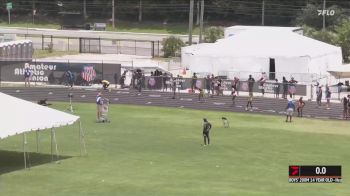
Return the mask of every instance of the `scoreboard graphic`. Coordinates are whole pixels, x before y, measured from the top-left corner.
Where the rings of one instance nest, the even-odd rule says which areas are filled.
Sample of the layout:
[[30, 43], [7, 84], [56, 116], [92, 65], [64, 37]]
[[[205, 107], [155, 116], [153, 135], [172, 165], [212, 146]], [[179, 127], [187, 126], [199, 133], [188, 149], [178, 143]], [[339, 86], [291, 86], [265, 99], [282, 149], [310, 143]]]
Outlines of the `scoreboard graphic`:
[[303, 165], [305, 166], [297, 165], [292, 165], [294, 166], [289, 166], [289, 183], [341, 183], [342, 181], [341, 170], [341, 166], [337, 165], [338, 166], [329, 166], [321, 165], [317, 166], [311, 165]]

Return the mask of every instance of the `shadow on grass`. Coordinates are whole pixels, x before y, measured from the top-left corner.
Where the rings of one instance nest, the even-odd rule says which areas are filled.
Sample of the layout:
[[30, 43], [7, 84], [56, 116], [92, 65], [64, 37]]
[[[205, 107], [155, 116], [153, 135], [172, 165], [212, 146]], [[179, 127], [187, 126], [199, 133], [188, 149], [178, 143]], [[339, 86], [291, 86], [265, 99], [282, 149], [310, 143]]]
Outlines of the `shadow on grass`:
[[[23, 152], [8, 151], [0, 150], [0, 175], [11, 172], [24, 169], [24, 157]], [[28, 166], [32, 167], [49, 163], [51, 163], [51, 155], [47, 154], [43, 154], [32, 152], [29, 153], [30, 159], [29, 163], [27, 160], [27, 168]], [[59, 160], [65, 160], [63, 159], [73, 158], [70, 156], [59, 156]], [[54, 156], [54, 161], [57, 161], [56, 156]]]

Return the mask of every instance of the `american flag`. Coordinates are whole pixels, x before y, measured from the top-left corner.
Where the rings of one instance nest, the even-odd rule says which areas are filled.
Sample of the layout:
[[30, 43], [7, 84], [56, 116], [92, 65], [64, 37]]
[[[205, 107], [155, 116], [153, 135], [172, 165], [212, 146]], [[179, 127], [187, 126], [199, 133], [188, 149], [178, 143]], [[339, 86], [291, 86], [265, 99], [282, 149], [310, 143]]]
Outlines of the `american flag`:
[[93, 66], [85, 66], [82, 72], [81, 71], [81, 76], [85, 81], [89, 82], [95, 79], [96, 75], [96, 71], [95, 71]]

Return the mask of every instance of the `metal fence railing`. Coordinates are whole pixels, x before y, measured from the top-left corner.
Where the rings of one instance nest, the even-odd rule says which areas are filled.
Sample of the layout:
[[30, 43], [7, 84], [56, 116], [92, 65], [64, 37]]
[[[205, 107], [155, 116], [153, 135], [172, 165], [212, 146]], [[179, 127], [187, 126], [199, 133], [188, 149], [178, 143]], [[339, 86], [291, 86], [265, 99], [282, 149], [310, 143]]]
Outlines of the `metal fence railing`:
[[96, 38], [81, 37], [61, 36], [30, 34], [16, 34], [18, 39], [25, 39], [32, 40], [34, 49], [44, 50], [51, 48], [57, 51], [74, 51], [84, 53], [90, 53], [113, 54], [123, 54], [143, 56], [147, 56], [158, 57], [163, 55], [162, 44], [158, 41], [142, 40], [120, 39], [103, 38], [95, 37]]

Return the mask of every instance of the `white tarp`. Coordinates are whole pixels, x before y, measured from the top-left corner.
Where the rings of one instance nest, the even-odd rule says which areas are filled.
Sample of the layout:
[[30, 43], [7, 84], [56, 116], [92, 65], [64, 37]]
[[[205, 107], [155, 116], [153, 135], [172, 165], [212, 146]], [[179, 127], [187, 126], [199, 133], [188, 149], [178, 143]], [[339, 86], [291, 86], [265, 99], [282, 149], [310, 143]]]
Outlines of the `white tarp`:
[[187, 54], [182, 57], [182, 62], [184, 66], [195, 72], [206, 72], [216, 74], [223, 71], [227, 71], [269, 72], [270, 58], [275, 59], [275, 72], [298, 73], [309, 73], [326, 74], [328, 69], [337, 65], [342, 64], [342, 55], [341, 48], [300, 35], [289, 31], [272, 29], [259, 29], [255, 30], [248, 30], [237, 35], [223, 39], [215, 43], [197, 46], [195, 49], [183, 48]]
[[0, 139], [10, 136], [26, 132], [46, 129], [55, 128], [63, 126], [70, 125], [77, 121], [80, 117], [50, 108], [17, 98], [0, 92], [0, 106], [1, 110], [0, 125]]
[[248, 30], [255, 30], [266, 29], [283, 30], [297, 33], [302, 35], [303, 33], [303, 29], [300, 27], [287, 27], [269, 26], [248, 26], [236, 25], [234, 26], [233, 26], [225, 28], [224, 33], [224, 37], [226, 38], [237, 35], [238, 34], [244, 32]]
[[350, 64], [345, 64], [347, 65], [342, 65], [328, 69], [328, 72], [332, 75], [337, 78], [350, 78]]

